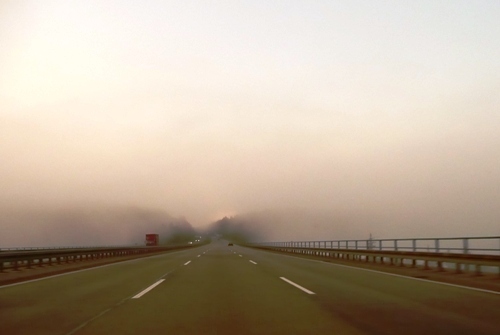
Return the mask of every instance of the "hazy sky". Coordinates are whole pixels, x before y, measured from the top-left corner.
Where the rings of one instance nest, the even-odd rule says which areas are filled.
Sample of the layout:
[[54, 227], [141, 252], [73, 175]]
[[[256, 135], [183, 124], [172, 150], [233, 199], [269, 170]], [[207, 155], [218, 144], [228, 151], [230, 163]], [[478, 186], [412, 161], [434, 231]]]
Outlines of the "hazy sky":
[[335, 221], [340, 215], [352, 224], [342, 228], [342, 238], [361, 238], [372, 232], [381, 237], [480, 235], [500, 235], [500, 1], [184, 1], [1, 1], [0, 6], [0, 202], [6, 207], [127, 206], [161, 209], [175, 216], [183, 216], [197, 228], [227, 215], [267, 210], [308, 212], [332, 222], [326, 233], [303, 216], [289, 227], [298, 236], [336, 238]]

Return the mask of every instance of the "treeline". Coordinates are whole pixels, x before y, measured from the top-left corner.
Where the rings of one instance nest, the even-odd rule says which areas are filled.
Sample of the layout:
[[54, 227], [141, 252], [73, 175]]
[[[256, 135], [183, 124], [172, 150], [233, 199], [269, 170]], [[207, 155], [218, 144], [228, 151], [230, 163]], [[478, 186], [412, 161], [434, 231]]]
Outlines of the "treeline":
[[[20, 207], [12, 208], [0, 208], [0, 224], [5, 228], [0, 237], [0, 247], [60, 247], [130, 245], [145, 245], [145, 235], [149, 233], [159, 234], [161, 245], [185, 243], [195, 240], [197, 233], [190, 223], [184, 218], [171, 216], [167, 212], [160, 210], [138, 207], [104, 206], [83, 204], [74, 206], [51, 208]], [[29, 229], [22, 229], [18, 227], [29, 227]]]
[[257, 228], [253, 225], [252, 221], [247, 218], [241, 217], [235, 216], [237, 217], [225, 217], [211, 224], [208, 230], [208, 235], [219, 235], [223, 238], [233, 242], [240, 243], [255, 241], [261, 239], [261, 234], [254, 228]]

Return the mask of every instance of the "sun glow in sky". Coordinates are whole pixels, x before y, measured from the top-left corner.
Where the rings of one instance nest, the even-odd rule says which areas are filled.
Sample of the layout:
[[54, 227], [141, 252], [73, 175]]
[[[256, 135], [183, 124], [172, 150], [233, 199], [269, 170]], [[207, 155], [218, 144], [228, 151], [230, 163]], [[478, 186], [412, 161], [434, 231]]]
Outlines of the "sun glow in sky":
[[[328, 233], [359, 239], [371, 231], [382, 237], [500, 234], [500, 38], [500, 2], [494, 1], [97, 1], [1, 1], [0, 11], [0, 201], [6, 206], [60, 206], [82, 204], [160, 208], [175, 216], [184, 216], [196, 227], [220, 219], [221, 213], [237, 214], [259, 211], [297, 209], [323, 214], [334, 222], [336, 215], [364, 215], [349, 229], [336, 232], [333, 224]], [[322, 236], [324, 232], [312, 233], [306, 221], [296, 235]]]

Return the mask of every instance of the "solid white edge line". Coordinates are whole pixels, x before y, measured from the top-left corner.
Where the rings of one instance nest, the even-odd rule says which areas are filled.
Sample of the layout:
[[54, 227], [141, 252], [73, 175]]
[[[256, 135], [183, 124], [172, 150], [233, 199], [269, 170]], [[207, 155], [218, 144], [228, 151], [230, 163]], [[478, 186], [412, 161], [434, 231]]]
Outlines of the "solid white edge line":
[[292, 285], [306, 293], [312, 295], [316, 294], [315, 293], [295, 283], [284, 277], [281, 277], [279, 278], [286, 282]]
[[403, 278], [411, 280], [419, 281], [448, 286], [470, 290], [486, 293], [500, 295], [500, 292], [496, 291], [489, 290], [471, 287], [461, 285], [453, 284], [426, 279], [407, 276], [390, 273], [381, 271], [367, 269], [344, 265], [326, 262], [326, 261], [307, 259], [299, 257], [287, 255], [279, 255], [281, 256], [293, 258], [302, 260], [307, 261], [315, 262], [327, 265], [342, 267], [363, 271], [371, 272], [380, 274], [385, 275]]
[[141, 297], [153, 289], [164, 281], [166, 279], [161, 279], [144, 290], [139, 293], [130, 299], [137, 299]]
[[186, 265], [187, 265], [192, 262], [190, 261], [187, 262], [183, 264]]
[[257, 265], [257, 263], [251, 260], [248, 261], [252, 263], [256, 265]]

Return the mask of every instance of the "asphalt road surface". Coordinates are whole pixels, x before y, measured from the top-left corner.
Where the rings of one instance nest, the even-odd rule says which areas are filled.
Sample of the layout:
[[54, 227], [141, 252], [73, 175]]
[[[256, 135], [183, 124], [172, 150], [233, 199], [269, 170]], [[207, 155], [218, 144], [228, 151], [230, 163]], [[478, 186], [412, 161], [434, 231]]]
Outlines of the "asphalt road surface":
[[227, 241], [216, 241], [209, 245], [118, 263], [24, 283], [0, 287], [0, 334], [93, 334], [321, 334], [500, 334], [500, 295], [495, 292], [476, 290], [295, 257], [235, 246], [228, 246]]

